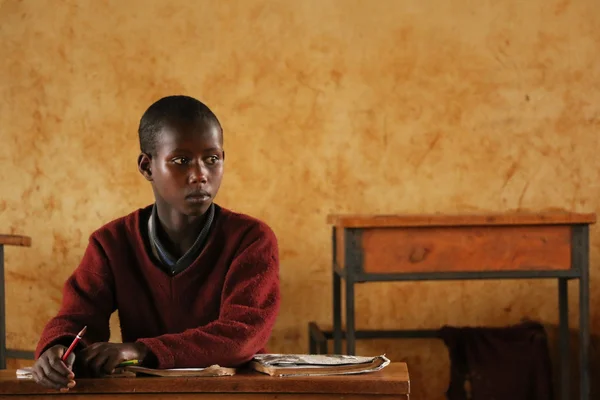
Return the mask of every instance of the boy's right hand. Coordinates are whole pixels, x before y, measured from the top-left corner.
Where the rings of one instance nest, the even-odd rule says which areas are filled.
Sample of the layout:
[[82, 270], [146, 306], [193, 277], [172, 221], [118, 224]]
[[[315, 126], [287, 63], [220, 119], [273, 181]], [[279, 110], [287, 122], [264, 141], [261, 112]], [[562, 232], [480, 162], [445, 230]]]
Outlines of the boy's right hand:
[[75, 360], [75, 356], [72, 352], [63, 363], [61, 359], [67, 348], [62, 345], [55, 345], [44, 352], [35, 363], [32, 368], [32, 374], [35, 382], [49, 388], [60, 389], [64, 392], [75, 386], [74, 375], [71, 369]]

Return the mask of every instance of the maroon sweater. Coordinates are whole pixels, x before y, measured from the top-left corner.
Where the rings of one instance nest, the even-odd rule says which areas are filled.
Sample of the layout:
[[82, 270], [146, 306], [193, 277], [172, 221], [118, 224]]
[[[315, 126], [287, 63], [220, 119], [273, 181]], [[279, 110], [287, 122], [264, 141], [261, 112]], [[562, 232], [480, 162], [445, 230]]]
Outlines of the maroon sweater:
[[279, 310], [280, 300], [278, 247], [275, 235], [267, 225], [251, 217], [233, 212], [217, 206], [212, 228], [203, 251], [190, 266], [177, 275], [169, 276], [152, 257], [146, 233], [151, 207], [144, 208], [109, 223], [92, 234], [84, 256], [79, 266], [65, 283], [62, 304], [57, 316], [50, 320], [44, 329], [36, 350], [36, 358], [46, 349], [56, 343], [69, 344], [79, 330], [87, 324], [87, 332], [82, 341], [83, 345], [110, 340], [109, 319], [112, 312], [118, 310], [123, 342], [143, 342], [156, 358], [158, 368], [204, 367], [209, 365], [236, 366], [248, 361], [257, 353], [264, 352]]

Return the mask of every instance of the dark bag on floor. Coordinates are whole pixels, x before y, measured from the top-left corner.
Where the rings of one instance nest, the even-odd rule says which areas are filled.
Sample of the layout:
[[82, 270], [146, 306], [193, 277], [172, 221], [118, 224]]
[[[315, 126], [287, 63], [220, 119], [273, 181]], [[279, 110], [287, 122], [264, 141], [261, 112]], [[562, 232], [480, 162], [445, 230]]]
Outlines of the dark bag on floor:
[[443, 327], [439, 332], [449, 350], [451, 365], [450, 383], [446, 395], [448, 400], [553, 400], [552, 368], [548, 350], [548, 343], [546, 333], [542, 325], [534, 322], [526, 322], [518, 325], [500, 328], [464, 327]]

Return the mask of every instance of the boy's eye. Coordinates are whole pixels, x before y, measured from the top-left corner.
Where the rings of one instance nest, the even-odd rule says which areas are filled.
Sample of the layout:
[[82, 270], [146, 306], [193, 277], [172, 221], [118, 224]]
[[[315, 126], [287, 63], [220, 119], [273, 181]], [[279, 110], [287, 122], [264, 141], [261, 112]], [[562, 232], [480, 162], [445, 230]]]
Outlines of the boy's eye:
[[186, 158], [182, 157], [177, 157], [173, 159], [172, 162], [179, 165], [184, 165], [188, 163], [190, 161]]
[[216, 156], [210, 156], [209, 158], [208, 156], [207, 163], [210, 164], [214, 164], [220, 159]]

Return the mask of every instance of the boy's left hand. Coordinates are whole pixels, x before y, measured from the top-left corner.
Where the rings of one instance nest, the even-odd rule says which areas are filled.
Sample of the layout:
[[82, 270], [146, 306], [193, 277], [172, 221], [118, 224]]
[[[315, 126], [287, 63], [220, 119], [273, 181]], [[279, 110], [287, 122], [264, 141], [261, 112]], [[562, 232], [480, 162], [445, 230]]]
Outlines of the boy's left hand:
[[130, 360], [143, 360], [147, 353], [146, 347], [140, 343], [115, 343], [99, 342], [91, 345], [78, 352], [77, 359], [82, 367], [96, 376], [100, 376], [113, 373], [116, 367], [122, 362]]

